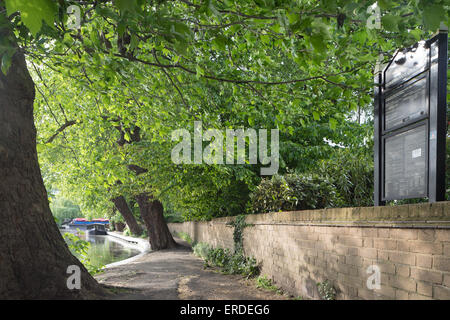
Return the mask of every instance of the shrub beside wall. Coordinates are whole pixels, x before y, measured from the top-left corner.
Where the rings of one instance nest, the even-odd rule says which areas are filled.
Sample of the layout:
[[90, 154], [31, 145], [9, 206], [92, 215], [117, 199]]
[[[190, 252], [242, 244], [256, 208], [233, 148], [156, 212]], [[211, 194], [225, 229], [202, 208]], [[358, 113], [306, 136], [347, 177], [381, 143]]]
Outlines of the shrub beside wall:
[[275, 175], [270, 178], [263, 179], [250, 196], [250, 210], [254, 213], [260, 213], [338, 207], [350, 207], [369, 206], [373, 205], [373, 167], [372, 162], [366, 153], [358, 154], [351, 153], [347, 150], [342, 150], [336, 157], [325, 161], [319, 161], [314, 172], [300, 173], [293, 171], [283, 175]]

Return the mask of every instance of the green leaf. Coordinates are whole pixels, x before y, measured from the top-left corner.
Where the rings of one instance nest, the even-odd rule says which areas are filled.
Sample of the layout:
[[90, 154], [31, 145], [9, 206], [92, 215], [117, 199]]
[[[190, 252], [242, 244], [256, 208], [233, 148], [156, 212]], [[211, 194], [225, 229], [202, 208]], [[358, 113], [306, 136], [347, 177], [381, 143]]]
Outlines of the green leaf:
[[130, 45], [130, 49], [133, 50], [137, 48], [139, 44], [139, 38], [134, 34], [132, 34], [131, 37]]
[[318, 35], [313, 35], [310, 39], [310, 41], [313, 47], [317, 52], [321, 53], [325, 52], [327, 48], [326, 45], [325, 41], [321, 34], [316, 34]]
[[367, 32], [364, 30], [360, 30], [362, 31], [356, 32], [353, 36], [353, 38], [361, 44], [364, 44], [366, 42], [367, 38]]
[[260, 38], [262, 42], [262, 43], [267, 44], [269, 44], [271, 40], [270, 36], [268, 35], [261, 35]]
[[399, 21], [400, 23], [401, 17], [387, 14], [388, 15], [384, 15], [381, 19], [382, 23], [382, 27], [388, 31], [399, 31], [398, 26]]
[[45, 148], [45, 144], [41, 144], [40, 143], [36, 144], [36, 149], [38, 153], [42, 152]]
[[134, 0], [115, 0], [114, 3], [115, 6], [122, 12], [130, 11], [130, 12], [135, 10], [136, 6], [136, 1]]
[[333, 118], [330, 118], [329, 120], [330, 128], [333, 130], [335, 130], [337, 125], [337, 120]]
[[302, 127], [305, 127], [306, 125], [305, 121], [303, 120], [305, 119], [300, 118], [300, 123]]
[[21, 18], [26, 27], [27, 27], [34, 36], [41, 30], [43, 20], [51, 27], [53, 26], [57, 12], [57, 8], [55, 3], [51, 0], [35, 0], [31, 1], [27, 0], [5, 0], [6, 4], [7, 14], [10, 15], [18, 11], [20, 12]]
[[293, 135], [294, 133], [294, 128], [292, 126], [288, 126], [287, 128], [290, 135]]
[[228, 39], [226, 37], [219, 35], [213, 41], [214, 46], [218, 49], [221, 50], [225, 50], [226, 48], [227, 41]]
[[204, 75], [204, 71], [198, 64], [196, 67], [196, 74], [197, 78], [199, 78]]
[[120, 22], [117, 27], [117, 32], [119, 36], [123, 36], [126, 30], [126, 26], [127, 27], [125, 23]]
[[413, 36], [415, 40], [419, 41], [421, 39], [422, 35], [422, 30], [418, 29], [413, 29], [415, 30], [411, 30], [409, 33]]
[[377, 3], [380, 8], [380, 9], [385, 10], [389, 9], [392, 5], [393, 5], [392, 0], [378, 0]]
[[430, 30], [434, 31], [439, 28], [441, 21], [445, 21], [445, 11], [443, 7], [438, 5], [427, 5], [424, 9], [423, 14], [424, 26]]
[[319, 121], [320, 119], [320, 114], [316, 111], [311, 112], [313, 113], [313, 116], [314, 120]]

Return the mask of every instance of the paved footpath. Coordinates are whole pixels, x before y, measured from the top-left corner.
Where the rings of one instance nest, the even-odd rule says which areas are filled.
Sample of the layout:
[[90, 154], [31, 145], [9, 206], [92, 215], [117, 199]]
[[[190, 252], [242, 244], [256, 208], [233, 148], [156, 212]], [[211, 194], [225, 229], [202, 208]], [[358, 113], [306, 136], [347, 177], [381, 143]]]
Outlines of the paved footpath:
[[[112, 299], [142, 299], [153, 300], [182, 299], [195, 300], [199, 299], [244, 300], [288, 299], [288, 297], [271, 291], [256, 288], [255, 280], [247, 280], [241, 276], [235, 275], [225, 275], [210, 269], [204, 269], [203, 260], [193, 255], [191, 249], [185, 245], [175, 249], [149, 252], [129, 263], [109, 268], [102, 273], [95, 276], [97, 280], [108, 288], [110, 292], [113, 292]], [[178, 243], [182, 241], [177, 239]]]

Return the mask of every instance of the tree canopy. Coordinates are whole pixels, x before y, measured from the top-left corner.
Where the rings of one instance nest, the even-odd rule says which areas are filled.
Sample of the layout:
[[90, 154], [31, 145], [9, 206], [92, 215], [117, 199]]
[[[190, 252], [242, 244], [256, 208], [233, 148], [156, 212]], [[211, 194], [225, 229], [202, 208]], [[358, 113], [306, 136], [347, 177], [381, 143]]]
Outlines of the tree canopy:
[[[280, 173], [315, 171], [320, 162], [328, 160], [342, 148], [371, 150], [372, 125], [371, 121], [373, 72], [376, 64], [388, 60], [396, 48], [409, 45], [430, 35], [443, 23], [448, 24], [449, 4], [442, 0], [377, 1], [381, 22], [380, 28], [373, 27], [376, 11], [373, 1], [256, 0], [252, 1], [142, 1], [100, 1], [4, 0], [8, 17], [0, 22], [13, 28], [19, 48], [7, 45], [11, 39], [1, 38], [1, 71], [6, 73], [14, 50], [23, 50], [38, 91], [35, 112], [41, 168], [47, 184], [62, 191], [65, 196], [75, 199], [87, 209], [105, 212], [114, 196], [150, 192], [189, 219], [238, 214], [245, 211], [250, 194], [260, 182], [259, 165], [218, 165], [174, 164], [169, 157], [175, 142], [171, 140], [171, 132], [182, 127], [193, 132], [194, 121], [202, 121], [203, 128], [278, 128], [280, 132]], [[79, 28], [67, 28], [73, 17], [67, 10], [71, 4], [80, 9]], [[141, 175], [130, 169], [133, 165], [148, 170]]]

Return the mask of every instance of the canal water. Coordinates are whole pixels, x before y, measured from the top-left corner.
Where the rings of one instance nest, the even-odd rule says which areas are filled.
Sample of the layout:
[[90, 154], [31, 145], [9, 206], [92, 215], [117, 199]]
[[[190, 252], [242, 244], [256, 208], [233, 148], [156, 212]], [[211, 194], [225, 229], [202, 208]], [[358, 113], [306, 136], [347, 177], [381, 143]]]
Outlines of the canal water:
[[[130, 258], [140, 253], [140, 251], [123, 245], [121, 241], [109, 236], [91, 235], [87, 235], [83, 232], [79, 233], [75, 230], [65, 229], [61, 230], [62, 234], [68, 232], [76, 234], [80, 238], [89, 242], [90, 246], [88, 250], [87, 255], [92, 265], [97, 266], [103, 266], [115, 262]], [[72, 253], [79, 258], [76, 253]]]

